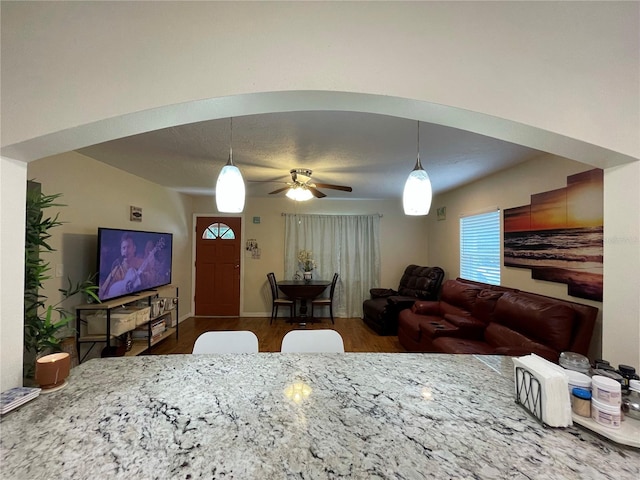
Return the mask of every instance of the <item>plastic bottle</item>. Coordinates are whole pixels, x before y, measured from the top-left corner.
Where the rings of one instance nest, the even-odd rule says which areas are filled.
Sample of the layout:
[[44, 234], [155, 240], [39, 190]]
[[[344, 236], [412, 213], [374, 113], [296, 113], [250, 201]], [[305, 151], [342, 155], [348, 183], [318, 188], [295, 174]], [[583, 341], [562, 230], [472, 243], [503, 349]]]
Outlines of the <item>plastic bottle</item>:
[[632, 380], [640, 380], [640, 378], [636, 373], [635, 368], [631, 366], [620, 364], [617, 371], [622, 377], [622, 383], [621, 381], [623, 395], [629, 392], [629, 382]]
[[571, 400], [572, 410], [578, 415], [585, 417], [591, 417], [591, 391], [583, 388], [576, 387], [572, 389], [572, 395]]

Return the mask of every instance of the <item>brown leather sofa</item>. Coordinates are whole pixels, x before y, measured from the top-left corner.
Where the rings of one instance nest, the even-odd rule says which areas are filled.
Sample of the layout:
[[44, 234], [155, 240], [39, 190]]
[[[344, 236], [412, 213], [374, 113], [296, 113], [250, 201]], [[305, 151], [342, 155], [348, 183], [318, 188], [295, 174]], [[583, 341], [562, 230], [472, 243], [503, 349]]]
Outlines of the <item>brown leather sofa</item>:
[[416, 300], [436, 300], [444, 277], [444, 271], [439, 267], [430, 267], [414, 265], [408, 265], [405, 270], [399, 284], [398, 290], [379, 288], [372, 288], [370, 292], [371, 298], [363, 301], [363, 321], [380, 335], [396, 335], [398, 326], [398, 315], [400, 311], [411, 307]]
[[518, 356], [534, 353], [557, 363], [561, 351], [570, 351], [587, 355], [598, 310], [594, 307], [505, 287], [490, 285], [458, 278], [443, 283], [439, 301], [428, 302], [418, 301], [409, 309], [403, 310], [399, 315], [398, 337], [402, 346], [409, 351], [478, 354], [498, 354]]

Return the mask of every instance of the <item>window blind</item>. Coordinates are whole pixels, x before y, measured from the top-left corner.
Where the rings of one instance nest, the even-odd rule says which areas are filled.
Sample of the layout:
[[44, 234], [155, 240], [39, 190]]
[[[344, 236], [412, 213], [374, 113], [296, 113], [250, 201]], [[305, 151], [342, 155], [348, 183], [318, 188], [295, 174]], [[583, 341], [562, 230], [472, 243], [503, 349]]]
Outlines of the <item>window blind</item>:
[[466, 279], [478, 281], [495, 285], [500, 285], [501, 258], [500, 249], [500, 210], [488, 212], [460, 218], [460, 276]]

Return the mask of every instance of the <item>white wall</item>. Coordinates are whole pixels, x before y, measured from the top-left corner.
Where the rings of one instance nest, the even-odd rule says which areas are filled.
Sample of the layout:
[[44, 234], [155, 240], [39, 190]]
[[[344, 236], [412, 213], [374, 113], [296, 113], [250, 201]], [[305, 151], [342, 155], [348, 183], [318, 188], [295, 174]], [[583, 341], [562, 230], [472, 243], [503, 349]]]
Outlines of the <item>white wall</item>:
[[[614, 340], [627, 333], [616, 329], [621, 315], [638, 324], [638, 290], [628, 281], [640, 272], [638, 173], [640, 117], [640, 58], [638, 48], [640, 2], [293, 2], [1, 2], [1, 78], [2, 156], [28, 161], [121, 136], [192, 121], [287, 109], [339, 109], [390, 114], [453, 126], [533, 147], [592, 165], [616, 169], [605, 173], [605, 224], [610, 238], [629, 238], [628, 249], [606, 249], [604, 310], [614, 316], [604, 319], [604, 356], [621, 357]], [[2, 292], [3, 309], [21, 310], [19, 297]], [[640, 367], [640, 345], [635, 341], [624, 356]], [[3, 276], [19, 277], [22, 267], [11, 260], [6, 271], [3, 257]], [[3, 229], [22, 230], [24, 222], [3, 216]], [[629, 222], [608, 216], [621, 210], [633, 219]], [[3, 327], [15, 331], [14, 319], [2, 318]], [[3, 349], [3, 365], [16, 363]], [[621, 166], [624, 161], [636, 161], [634, 165]], [[21, 184], [20, 175], [10, 175]]]
[[[103, 227], [168, 232], [173, 233], [173, 259], [172, 284], [180, 288], [180, 296], [187, 300], [180, 303], [180, 319], [190, 316], [191, 280], [191, 198], [73, 152], [28, 163], [28, 179], [41, 183], [43, 194], [63, 193], [59, 200], [65, 207], [49, 209], [45, 214], [53, 215], [58, 211], [63, 225], [53, 229], [50, 244], [56, 251], [45, 254], [44, 260], [49, 262], [55, 272], [56, 265], [63, 265], [63, 277], [54, 277], [44, 283], [44, 293], [53, 303], [61, 298], [57, 288], [65, 287], [68, 276], [73, 282], [83, 280], [96, 272], [97, 232], [98, 227]], [[130, 209], [132, 205], [142, 208], [143, 222], [130, 222]], [[64, 304], [65, 308], [72, 312], [74, 306], [86, 300], [75, 296]]]
[[604, 302], [605, 316], [603, 328], [603, 357], [611, 359], [613, 365], [623, 364], [632, 365], [640, 370], [640, 161], [630, 164], [605, 170], [604, 183], [605, 192], [604, 213], [605, 218], [604, 241]]
[[25, 231], [24, 226], [26, 191], [26, 163], [0, 157], [0, 392], [22, 384], [23, 319], [24, 251], [24, 241]]
[[[461, 215], [471, 214], [497, 206], [501, 210], [530, 204], [532, 194], [563, 188], [567, 187], [567, 176], [594, 168], [588, 165], [552, 155], [544, 155], [537, 158], [505, 170], [460, 188], [434, 198], [433, 208], [446, 207], [446, 220], [438, 221], [434, 214], [429, 216], [429, 258], [438, 258], [447, 273], [447, 278], [455, 278], [460, 275], [459, 236], [459, 219]], [[595, 306], [600, 312], [597, 319], [589, 354], [590, 359], [602, 358], [602, 329], [603, 303], [569, 296], [565, 284], [531, 279], [531, 270], [526, 269], [501, 266], [501, 284], [507, 286], [588, 305]], [[633, 350], [631, 349], [610, 361], [620, 361], [624, 358], [634, 366]], [[607, 351], [608, 356], [614, 352]]]
[[[39, 141], [2, 153], [29, 154], [31, 160], [117, 137], [185, 122], [269, 111], [339, 108], [358, 111], [374, 111], [451, 125], [530, 146], [571, 158], [606, 163], [619, 154], [640, 158], [638, 102], [640, 75], [638, 52], [639, 2], [117, 2], [2, 2], [2, 147], [48, 135]], [[375, 98], [312, 99], [309, 95], [283, 99], [278, 93], [320, 92], [374, 94]], [[247, 97], [240, 104], [231, 97], [271, 91], [275, 96]]]

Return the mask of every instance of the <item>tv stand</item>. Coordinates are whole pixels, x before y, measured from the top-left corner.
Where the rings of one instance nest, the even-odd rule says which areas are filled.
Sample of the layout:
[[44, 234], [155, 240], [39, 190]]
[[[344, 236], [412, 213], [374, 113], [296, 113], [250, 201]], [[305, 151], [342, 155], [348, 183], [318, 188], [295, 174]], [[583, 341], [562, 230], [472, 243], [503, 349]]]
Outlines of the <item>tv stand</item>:
[[[175, 297], [168, 297], [176, 299], [175, 303], [166, 307], [163, 311], [149, 317], [142, 325], [138, 325], [137, 331], [143, 325], [147, 330], [147, 339], [134, 339], [131, 348], [125, 352], [123, 356], [135, 356], [150, 351], [152, 347], [175, 333], [177, 340], [179, 335], [178, 292], [178, 286], [167, 285], [159, 288], [135, 293], [127, 296], [109, 300], [101, 303], [84, 304], [76, 306], [76, 346], [80, 363], [85, 360], [96, 344], [104, 343], [106, 351], [112, 351], [112, 341], [120, 341], [118, 337], [133, 330], [136, 326], [135, 324], [125, 332], [114, 335], [111, 331], [112, 324], [111, 315], [114, 310], [125, 307], [141, 306], [140, 302], [146, 300], [145, 306], [151, 307], [154, 300], [160, 299], [160, 292], [164, 290], [170, 290], [175, 292]], [[105, 334], [88, 334], [87, 315], [105, 312]], [[152, 328], [155, 322], [162, 319], [166, 320], [167, 328], [162, 333], [153, 335]], [[80, 348], [84, 344], [92, 344], [83, 356]]]

